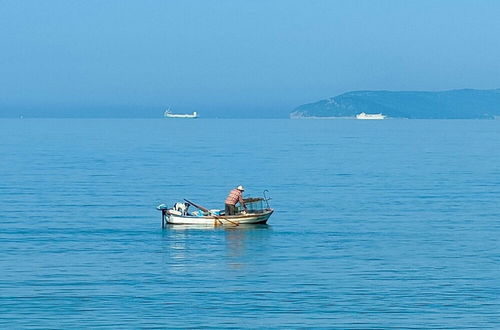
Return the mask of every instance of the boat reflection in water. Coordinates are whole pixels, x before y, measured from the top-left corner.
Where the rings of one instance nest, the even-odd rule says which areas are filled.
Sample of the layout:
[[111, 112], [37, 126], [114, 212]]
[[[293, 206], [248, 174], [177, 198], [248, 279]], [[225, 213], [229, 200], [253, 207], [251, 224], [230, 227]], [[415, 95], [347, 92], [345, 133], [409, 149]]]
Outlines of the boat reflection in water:
[[271, 231], [271, 226], [264, 224], [259, 225], [239, 225], [241, 226], [246, 226], [242, 228], [227, 228], [226, 232], [226, 243], [228, 263], [231, 268], [236, 269], [244, 268], [249, 263], [253, 260], [255, 256], [259, 256], [267, 250], [268, 245], [264, 244], [267, 240]]
[[223, 259], [231, 269], [241, 269], [252, 263], [255, 258], [263, 254], [266, 254], [269, 248], [268, 241], [272, 232], [272, 226], [265, 224], [259, 224], [249, 225], [241, 224], [238, 226], [216, 226], [218, 227], [203, 225], [166, 225], [167, 230], [162, 231], [167, 246], [168, 262], [174, 272], [180, 271], [192, 267], [192, 262], [200, 262], [201, 259], [205, 264], [215, 263], [220, 263]]

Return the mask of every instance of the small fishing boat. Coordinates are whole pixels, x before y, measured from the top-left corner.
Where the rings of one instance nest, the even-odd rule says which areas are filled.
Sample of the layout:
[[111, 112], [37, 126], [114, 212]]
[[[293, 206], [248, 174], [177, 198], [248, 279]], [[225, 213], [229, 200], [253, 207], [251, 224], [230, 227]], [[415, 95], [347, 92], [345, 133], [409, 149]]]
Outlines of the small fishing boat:
[[[177, 225], [195, 225], [218, 226], [237, 226], [241, 224], [265, 224], [274, 211], [269, 206], [268, 202], [270, 198], [265, 197], [263, 198], [248, 198], [244, 199], [247, 210], [237, 209], [236, 215], [225, 215], [223, 211], [216, 209], [208, 209], [185, 199], [184, 202], [175, 203], [173, 207], [169, 207], [163, 203], [156, 208], [162, 212], [162, 228], [168, 224]], [[188, 212], [189, 206], [193, 206], [198, 209], [192, 212]], [[264, 207], [264, 201], [266, 205]]]

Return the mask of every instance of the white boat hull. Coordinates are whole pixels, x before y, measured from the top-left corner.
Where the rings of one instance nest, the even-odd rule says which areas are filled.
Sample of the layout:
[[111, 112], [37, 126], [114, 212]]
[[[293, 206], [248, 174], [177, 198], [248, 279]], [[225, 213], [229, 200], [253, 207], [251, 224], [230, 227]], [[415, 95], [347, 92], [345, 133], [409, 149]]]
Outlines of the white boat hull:
[[229, 216], [186, 216], [173, 214], [166, 210], [164, 214], [166, 223], [170, 224], [193, 225], [209, 225], [213, 226], [224, 225], [247, 224], [265, 224], [273, 212], [273, 210], [269, 209], [262, 213], [244, 214]]

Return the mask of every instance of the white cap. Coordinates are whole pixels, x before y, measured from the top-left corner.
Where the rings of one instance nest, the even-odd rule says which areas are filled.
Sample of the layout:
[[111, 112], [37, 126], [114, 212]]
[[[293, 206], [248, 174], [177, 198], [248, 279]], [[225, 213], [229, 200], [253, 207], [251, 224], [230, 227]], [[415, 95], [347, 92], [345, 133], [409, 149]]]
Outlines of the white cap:
[[244, 187], [241, 185], [240, 185], [235, 189], [242, 191], [244, 191]]

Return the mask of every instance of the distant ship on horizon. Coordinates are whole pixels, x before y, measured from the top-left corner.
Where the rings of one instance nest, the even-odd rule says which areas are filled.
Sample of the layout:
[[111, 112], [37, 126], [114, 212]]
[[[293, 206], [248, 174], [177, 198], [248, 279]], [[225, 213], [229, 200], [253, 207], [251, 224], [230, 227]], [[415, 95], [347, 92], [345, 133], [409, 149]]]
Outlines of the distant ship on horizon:
[[198, 116], [197, 112], [193, 112], [192, 114], [175, 114], [171, 112], [170, 108], [164, 112], [164, 117], [167, 118], [186, 118], [193, 119], [198, 118]]
[[364, 112], [362, 112], [356, 115], [356, 119], [367, 120], [381, 120], [386, 118], [386, 116], [380, 113], [378, 114], [368, 114]]

